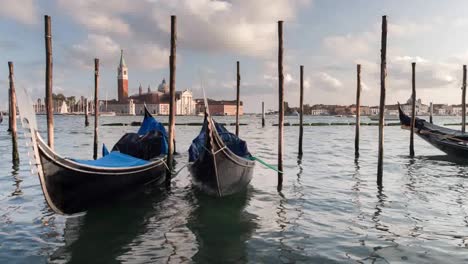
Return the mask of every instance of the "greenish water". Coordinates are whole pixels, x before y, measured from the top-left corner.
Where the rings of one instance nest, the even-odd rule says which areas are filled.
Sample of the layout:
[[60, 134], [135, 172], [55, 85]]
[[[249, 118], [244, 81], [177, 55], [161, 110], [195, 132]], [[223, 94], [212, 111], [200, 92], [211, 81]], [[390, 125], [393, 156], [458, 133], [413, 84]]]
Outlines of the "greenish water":
[[[11, 162], [11, 143], [5, 121], [0, 128], [0, 263], [226, 263], [464, 263], [468, 261], [468, 210], [466, 201], [468, 186], [468, 166], [451, 162], [440, 152], [417, 137], [415, 143], [417, 158], [408, 158], [409, 133], [396, 126], [385, 128], [384, 188], [380, 190], [376, 187], [377, 126], [361, 126], [361, 155], [358, 161], [354, 159], [354, 126], [321, 126], [304, 128], [304, 157], [297, 159], [297, 141], [298, 127], [285, 127], [284, 187], [282, 193], [276, 192], [276, 172], [257, 164], [252, 182], [246, 192], [221, 199], [207, 197], [193, 189], [188, 171], [184, 169], [173, 181], [171, 193], [151, 186], [139, 193], [117, 197], [115, 202], [76, 216], [62, 216], [52, 213], [45, 203], [37, 176], [31, 174], [24, 141], [20, 134], [20, 166], [14, 167]], [[84, 128], [84, 118], [56, 116], [56, 150], [61, 154], [78, 158], [92, 158], [93, 127]], [[270, 125], [277, 121], [269, 117], [266, 128], [261, 128], [259, 117], [243, 116], [241, 121], [250, 125], [241, 127], [241, 137], [248, 141], [250, 152], [271, 163], [276, 163], [277, 128]], [[179, 169], [187, 162], [187, 148], [200, 127], [176, 126], [177, 147], [180, 154], [177, 158]], [[125, 132], [135, 131], [136, 127], [99, 127], [100, 141], [111, 147]], [[352, 122], [352, 119], [327, 117], [306, 117], [306, 122]], [[103, 117], [100, 123], [140, 121], [141, 117]], [[177, 117], [177, 122], [201, 122], [201, 117]], [[435, 118], [436, 123], [457, 123], [457, 118]], [[219, 121], [234, 122], [233, 118], [221, 117]], [[44, 116], [37, 120], [44, 130]], [[287, 117], [291, 123], [297, 122], [297, 117]]]

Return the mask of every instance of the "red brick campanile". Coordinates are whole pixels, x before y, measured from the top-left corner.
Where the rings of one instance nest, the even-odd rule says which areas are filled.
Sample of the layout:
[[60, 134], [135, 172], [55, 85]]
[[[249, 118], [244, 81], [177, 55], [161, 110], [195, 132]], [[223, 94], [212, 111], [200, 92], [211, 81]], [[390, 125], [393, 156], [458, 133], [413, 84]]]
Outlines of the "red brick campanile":
[[119, 65], [118, 70], [118, 101], [122, 103], [127, 101], [128, 97], [128, 69], [125, 63], [125, 61], [123, 55], [123, 50], [121, 50], [121, 56]]

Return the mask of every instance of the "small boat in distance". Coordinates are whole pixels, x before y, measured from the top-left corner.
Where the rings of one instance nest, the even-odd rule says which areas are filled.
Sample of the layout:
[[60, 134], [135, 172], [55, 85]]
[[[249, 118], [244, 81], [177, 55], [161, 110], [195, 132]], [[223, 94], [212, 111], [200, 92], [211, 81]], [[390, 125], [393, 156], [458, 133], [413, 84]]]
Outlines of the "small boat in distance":
[[[450, 156], [460, 159], [464, 159], [465, 162], [468, 157], [468, 133], [464, 133], [460, 131], [446, 128], [432, 124], [423, 119], [415, 118], [415, 133], [423, 139], [435, 147], [444, 152]], [[403, 129], [411, 129], [411, 117], [405, 114], [399, 106], [399, 118]]]
[[[384, 119], [384, 120], [388, 121], [392, 121], [399, 120], [399, 116], [398, 115], [390, 114], [385, 114]], [[373, 121], [379, 121], [379, 114], [375, 114], [377, 115], [373, 115], [369, 116], [369, 119]]]
[[99, 116], [105, 117], [109, 117], [116, 116], [116, 113], [114, 112], [99, 112]]
[[193, 140], [189, 150], [189, 170], [194, 180], [194, 185], [207, 194], [219, 197], [227, 196], [245, 190], [252, 178], [255, 162], [250, 158], [252, 157], [247, 148], [247, 143], [231, 133], [223, 126], [215, 122], [211, 117], [208, 112], [206, 112], [203, 126], [198, 136]]
[[152, 117], [150, 113], [146, 110], [144, 119], [137, 133], [127, 133], [119, 140], [110, 153], [103, 151], [106, 155], [96, 160], [82, 160], [63, 157], [58, 154], [46, 144], [39, 134], [33, 109], [26, 91], [18, 89], [18, 105], [20, 109], [21, 119], [26, 135], [32, 146], [31, 162], [38, 174], [44, 196], [50, 208], [55, 212], [61, 214], [72, 214], [85, 211], [99, 203], [111, 201], [125, 193], [134, 191], [150, 183], [158, 184], [164, 182], [166, 175], [167, 133], [162, 124]]

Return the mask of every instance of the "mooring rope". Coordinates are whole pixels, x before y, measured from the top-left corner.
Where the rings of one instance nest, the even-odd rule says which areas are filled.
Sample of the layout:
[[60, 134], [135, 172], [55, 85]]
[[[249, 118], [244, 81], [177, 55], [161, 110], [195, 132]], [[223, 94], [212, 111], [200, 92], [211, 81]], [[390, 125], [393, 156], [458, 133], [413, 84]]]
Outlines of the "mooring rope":
[[189, 162], [185, 164], [176, 172], [175, 173], [171, 173], [172, 177], [176, 177], [182, 170], [183, 169], [189, 165], [194, 163], [193, 162]]
[[275, 166], [268, 163], [259, 158], [254, 156], [250, 156], [250, 160], [257, 161], [261, 163], [263, 165], [270, 169], [280, 173], [284, 173], [282, 171], [278, 170], [279, 169], [275, 167]]

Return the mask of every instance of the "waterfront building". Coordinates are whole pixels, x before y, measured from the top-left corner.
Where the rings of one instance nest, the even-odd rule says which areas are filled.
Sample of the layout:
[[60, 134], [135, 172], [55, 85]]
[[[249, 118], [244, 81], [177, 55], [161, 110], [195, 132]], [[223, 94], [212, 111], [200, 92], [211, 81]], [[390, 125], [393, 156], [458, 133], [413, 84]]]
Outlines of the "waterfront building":
[[[164, 78], [155, 91], [154, 92], [149, 84], [146, 93], [143, 92], [143, 88], [140, 83], [137, 94], [131, 95], [128, 94], [128, 70], [122, 50], [117, 75], [118, 83], [118, 99], [107, 101], [107, 111], [112, 111], [119, 115], [127, 115], [144, 114], [144, 108], [145, 104], [150, 113], [157, 115], [169, 115], [169, 104], [170, 100], [169, 91], [169, 86]], [[176, 91], [175, 105], [176, 111], [176, 115], [194, 115], [196, 102], [193, 99], [193, 93], [187, 89], [183, 91]]]
[[[219, 101], [211, 99], [207, 99], [208, 101], [209, 110], [211, 115], [225, 116], [230, 115], [236, 115], [236, 109], [237, 101], [235, 100], [221, 100]], [[204, 99], [197, 99], [195, 100], [196, 106], [196, 112], [197, 114], [204, 113], [205, 110]], [[241, 101], [240, 100], [239, 115], [243, 115], [244, 111], [243, 110], [243, 102]]]

